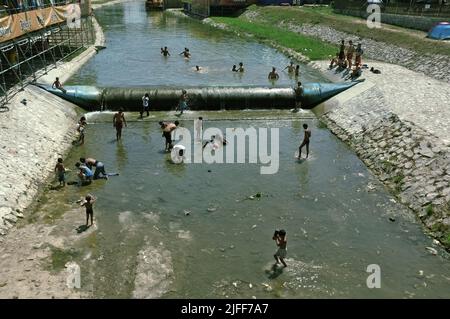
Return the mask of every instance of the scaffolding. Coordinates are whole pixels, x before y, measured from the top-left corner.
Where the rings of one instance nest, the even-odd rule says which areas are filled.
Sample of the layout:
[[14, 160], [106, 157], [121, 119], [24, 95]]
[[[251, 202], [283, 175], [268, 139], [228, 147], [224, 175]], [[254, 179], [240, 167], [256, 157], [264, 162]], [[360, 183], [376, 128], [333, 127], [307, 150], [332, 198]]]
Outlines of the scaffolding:
[[67, 23], [63, 23], [30, 33], [15, 39], [0, 44], [0, 105], [5, 111], [7, 102], [27, 85], [35, 81], [52, 69], [57, 68], [59, 64], [68, 61], [95, 42], [95, 37], [93, 25], [92, 16], [87, 16], [81, 19], [80, 24], [77, 28], [69, 27]]

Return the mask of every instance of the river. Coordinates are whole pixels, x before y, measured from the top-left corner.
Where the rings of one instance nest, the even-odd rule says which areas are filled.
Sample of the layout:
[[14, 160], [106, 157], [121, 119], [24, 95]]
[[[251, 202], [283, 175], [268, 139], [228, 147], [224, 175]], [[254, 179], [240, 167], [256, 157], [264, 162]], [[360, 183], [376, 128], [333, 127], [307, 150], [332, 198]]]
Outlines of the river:
[[[168, 155], [163, 152], [164, 144], [157, 122], [160, 118], [175, 120], [172, 112], [153, 114], [147, 121], [136, 121], [136, 114], [128, 114], [129, 124], [120, 143], [115, 142], [110, 113], [90, 114], [85, 145], [73, 149], [65, 160], [66, 166], [71, 168], [80, 156], [94, 157], [106, 163], [106, 170], [121, 174], [79, 189], [69, 185], [63, 190], [44, 194], [47, 218], [56, 224], [63, 214], [73, 213], [76, 199], [89, 193], [96, 195], [95, 214], [97, 224], [88, 237], [72, 244], [70, 258], [82, 266], [82, 289], [99, 298], [161, 297], [166, 298], [320, 298], [365, 297], [369, 298], [450, 297], [450, 266], [447, 253], [437, 247], [438, 255], [432, 255], [426, 248], [434, 245], [410, 211], [395, 200], [367, 169], [354, 153], [307, 111], [295, 116], [286, 111], [223, 112], [191, 112], [181, 119], [181, 125], [192, 130], [194, 117], [203, 116], [205, 128], [279, 128], [279, 168], [276, 174], [260, 175], [261, 164], [172, 164]], [[272, 48], [215, 30], [198, 22], [159, 12], [146, 13], [143, 2], [130, 2], [98, 9], [96, 15], [105, 32], [107, 49], [100, 51], [68, 84], [77, 84], [120, 87], [154, 85], [270, 85], [266, 76], [273, 65], [282, 70], [290, 60]], [[271, 237], [275, 229], [286, 228], [288, 241], [287, 269], [272, 268], [276, 247]], [[300, 162], [293, 158], [302, 134], [302, 123], [308, 123], [312, 130], [311, 157]], [[381, 272], [381, 288], [369, 289], [366, 283], [368, 265], [379, 265]], [[301, 65], [302, 82], [325, 81], [320, 74], [307, 66]], [[294, 84], [295, 79], [280, 71], [281, 77], [276, 85]], [[242, 61], [246, 69], [243, 75], [230, 72], [232, 65]], [[189, 62], [178, 55], [186, 46], [191, 50], [192, 57]], [[161, 46], [169, 46], [170, 58], [163, 58], [159, 52]], [[73, 229], [84, 223], [84, 212], [79, 208], [80, 222]], [[195, 65], [200, 65], [207, 73], [194, 72]]]

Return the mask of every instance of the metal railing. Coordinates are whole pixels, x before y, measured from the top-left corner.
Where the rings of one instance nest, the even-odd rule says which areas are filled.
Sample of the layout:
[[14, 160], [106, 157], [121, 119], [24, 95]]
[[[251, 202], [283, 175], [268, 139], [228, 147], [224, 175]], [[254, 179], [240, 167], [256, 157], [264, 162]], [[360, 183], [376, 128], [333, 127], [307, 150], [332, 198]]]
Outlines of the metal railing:
[[26, 87], [31, 81], [32, 83], [52, 69], [57, 68], [62, 61], [66, 60], [95, 42], [91, 16], [86, 18], [81, 19], [80, 28], [74, 29], [68, 27], [66, 23], [37, 31], [5, 43], [0, 46], [0, 106], [5, 106], [11, 98]]

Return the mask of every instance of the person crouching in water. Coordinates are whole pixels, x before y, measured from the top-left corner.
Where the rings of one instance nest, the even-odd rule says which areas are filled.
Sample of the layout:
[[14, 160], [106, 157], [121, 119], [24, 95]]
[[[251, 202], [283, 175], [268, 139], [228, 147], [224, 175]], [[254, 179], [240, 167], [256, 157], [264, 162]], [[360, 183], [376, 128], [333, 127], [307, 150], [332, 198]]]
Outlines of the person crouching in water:
[[178, 120], [173, 123], [171, 122], [159, 122], [160, 125], [163, 133], [162, 134], [162, 135], [165, 139], [165, 150], [166, 152], [171, 151], [173, 147], [171, 135], [172, 131], [174, 131], [177, 127], [179, 124]]
[[288, 267], [284, 260], [285, 257], [286, 259], [287, 251], [286, 245], [287, 247], [286, 231], [282, 229], [283, 230], [275, 231], [274, 235], [272, 239], [275, 240], [278, 247], [278, 249], [274, 256], [275, 260], [276, 260], [276, 264], [282, 263], [284, 267]]
[[80, 162], [85, 165], [86, 165], [91, 171], [95, 165], [95, 170], [93, 176], [93, 180], [100, 179], [108, 179], [108, 175], [105, 171], [105, 167], [103, 163], [93, 158], [80, 158]]
[[79, 168], [78, 178], [79, 176], [78, 186], [86, 185], [91, 183], [92, 182], [93, 174], [91, 170], [85, 165], [80, 164], [80, 162], [77, 162], [75, 165], [78, 170]]

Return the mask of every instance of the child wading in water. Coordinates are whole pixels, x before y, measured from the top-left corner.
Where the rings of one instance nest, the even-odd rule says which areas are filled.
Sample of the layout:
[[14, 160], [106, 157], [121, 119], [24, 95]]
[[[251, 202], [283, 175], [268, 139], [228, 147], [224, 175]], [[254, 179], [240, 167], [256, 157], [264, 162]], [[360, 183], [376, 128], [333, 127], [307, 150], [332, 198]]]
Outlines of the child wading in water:
[[60, 187], [61, 186], [65, 186], [65, 168], [63, 164], [63, 160], [62, 158], [58, 158], [58, 161], [56, 165], [55, 164], [55, 169], [54, 169], [58, 179]]
[[287, 247], [286, 231], [282, 229], [278, 231], [276, 230], [272, 239], [275, 240], [278, 247], [278, 249], [274, 256], [275, 259], [277, 264], [281, 262], [282, 263], [284, 267], [288, 267], [284, 260], [286, 257], [287, 252], [286, 245]]
[[85, 197], [85, 201], [81, 203], [81, 206], [85, 206], [86, 210], [86, 227], [89, 227], [89, 216], [91, 220], [91, 226], [93, 226], [93, 204], [96, 200], [97, 199], [90, 195], [88, 195]]

